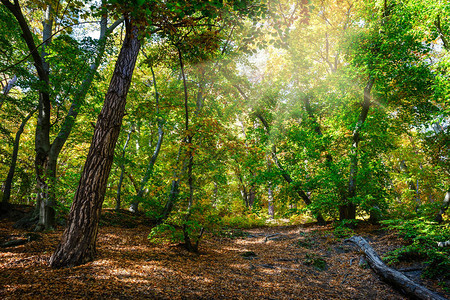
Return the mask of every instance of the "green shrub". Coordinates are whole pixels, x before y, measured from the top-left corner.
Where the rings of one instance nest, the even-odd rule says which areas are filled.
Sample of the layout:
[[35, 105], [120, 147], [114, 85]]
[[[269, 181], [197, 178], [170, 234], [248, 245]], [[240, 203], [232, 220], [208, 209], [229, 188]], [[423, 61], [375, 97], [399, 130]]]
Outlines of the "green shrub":
[[334, 226], [335, 227], [334, 231], [334, 235], [338, 238], [347, 238], [352, 236], [355, 234], [352, 228], [356, 228], [358, 220], [344, 220], [342, 221], [336, 222]]
[[192, 207], [187, 218], [187, 212], [178, 212], [173, 214], [166, 220], [152, 229], [148, 237], [151, 242], [158, 243], [180, 243], [185, 242], [186, 233], [192, 243], [198, 245], [198, 242], [202, 236], [204, 231], [207, 231], [213, 233], [222, 227], [222, 223], [218, 215], [208, 206], [199, 204]]
[[304, 262], [306, 265], [310, 265], [315, 267], [318, 270], [322, 271], [326, 269], [327, 267], [326, 261], [321, 257], [315, 254], [306, 254]]
[[251, 213], [250, 214], [242, 215], [232, 215], [224, 216], [222, 219], [223, 224], [226, 226], [234, 228], [252, 228], [264, 226], [266, 220], [255, 214]]
[[440, 225], [434, 222], [427, 221], [423, 218], [410, 220], [393, 220], [383, 221], [383, 224], [388, 225], [388, 228], [398, 230], [399, 234], [408, 242], [408, 245], [390, 252], [385, 257], [389, 264], [395, 263], [400, 261], [419, 260], [425, 260], [427, 266], [424, 272], [424, 276], [431, 278], [441, 277], [446, 278], [450, 278], [450, 246], [439, 247], [438, 243], [450, 240], [450, 228], [449, 224]]

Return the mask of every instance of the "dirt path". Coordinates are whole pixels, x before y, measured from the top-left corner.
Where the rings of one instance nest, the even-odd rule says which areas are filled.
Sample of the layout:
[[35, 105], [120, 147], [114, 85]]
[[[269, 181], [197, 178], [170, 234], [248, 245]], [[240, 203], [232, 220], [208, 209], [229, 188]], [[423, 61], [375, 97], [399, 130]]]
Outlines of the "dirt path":
[[[141, 226], [131, 229], [109, 226], [100, 228], [97, 260], [82, 266], [70, 269], [52, 270], [46, 264], [58, 242], [61, 231], [42, 235], [39, 240], [19, 246], [0, 249], [0, 299], [7, 299], [212, 299], [405, 299], [400, 293], [378, 279], [371, 270], [359, 267], [360, 254], [353, 246], [344, 244], [331, 233], [331, 228], [294, 226], [246, 230], [241, 237], [228, 238], [222, 237], [209, 237], [201, 243], [201, 255], [188, 253], [179, 246], [164, 246], [151, 244], [147, 239], [150, 227]], [[380, 232], [377, 227], [367, 227], [361, 234], [370, 240], [375, 249], [381, 254], [398, 246], [398, 240], [394, 235]], [[12, 235], [23, 236], [25, 231], [11, 230], [11, 223], [0, 223], [0, 239]], [[437, 290], [433, 282], [428, 282], [430, 288]]]

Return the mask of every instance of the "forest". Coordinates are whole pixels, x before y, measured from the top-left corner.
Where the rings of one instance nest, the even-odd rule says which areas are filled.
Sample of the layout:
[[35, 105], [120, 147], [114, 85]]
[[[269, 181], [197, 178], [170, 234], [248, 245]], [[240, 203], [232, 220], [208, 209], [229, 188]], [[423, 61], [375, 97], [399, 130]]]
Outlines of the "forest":
[[100, 299], [441, 299], [450, 298], [450, 88], [450, 2], [429, 0], [9, 0], [0, 0], [0, 297], [4, 299], [45, 299], [49, 298]]

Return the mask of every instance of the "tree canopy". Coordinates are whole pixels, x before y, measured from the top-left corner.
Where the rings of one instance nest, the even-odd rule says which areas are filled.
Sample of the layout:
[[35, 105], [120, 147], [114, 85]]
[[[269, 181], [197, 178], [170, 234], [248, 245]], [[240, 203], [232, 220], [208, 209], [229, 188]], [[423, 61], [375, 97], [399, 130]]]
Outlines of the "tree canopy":
[[66, 230], [50, 262], [53, 267], [74, 266], [94, 259], [101, 208], [124, 209], [147, 215], [158, 225], [149, 232], [151, 240], [182, 240], [187, 250], [196, 252], [203, 234], [221, 227], [245, 223], [262, 225], [268, 220], [309, 220], [324, 224], [333, 221], [349, 224], [362, 220], [371, 222], [424, 219], [439, 223], [448, 222], [450, 183], [450, 98], [449, 69], [450, 7], [445, 1], [379, 0], [362, 1], [310, 0], [161, 1], [157, 0], [51, 1], [1, 0], [0, 13], [0, 116], [0, 174], [2, 181], [2, 211], [9, 212], [12, 204], [34, 205], [33, 212], [17, 224], [50, 231], [69, 213]]

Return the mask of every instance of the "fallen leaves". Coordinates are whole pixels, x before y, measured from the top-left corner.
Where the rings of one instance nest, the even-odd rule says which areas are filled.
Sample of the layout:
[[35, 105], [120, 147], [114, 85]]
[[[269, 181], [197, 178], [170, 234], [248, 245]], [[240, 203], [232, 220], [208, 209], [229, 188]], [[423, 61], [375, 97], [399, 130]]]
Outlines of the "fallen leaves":
[[[228, 238], [208, 236], [201, 244], [201, 254], [192, 254], [179, 247], [151, 244], [147, 238], [150, 227], [139, 224], [134, 228], [123, 228], [116, 226], [100, 227], [97, 259], [85, 265], [68, 269], [52, 269], [48, 267], [48, 259], [58, 243], [62, 230], [45, 234], [38, 240], [22, 245], [3, 249], [0, 253], [0, 299], [48, 299], [52, 298], [81, 299], [155, 299], [298, 299], [405, 299], [401, 294], [378, 279], [370, 269], [361, 269], [357, 263], [350, 264], [350, 260], [360, 257], [355, 250], [336, 239], [329, 239], [327, 228], [319, 227], [301, 227], [297, 226], [253, 229], [239, 238]], [[382, 253], [399, 244], [392, 236], [375, 234], [370, 236], [376, 249]], [[25, 232], [11, 229], [12, 224], [3, 222], [0, 226], [0, 239], [13, 234], [24, 236]], [[327, 267], [322, 271], [314, 265], [314, 260]], [[245, 258], [242, 253], [253, 253]]]

